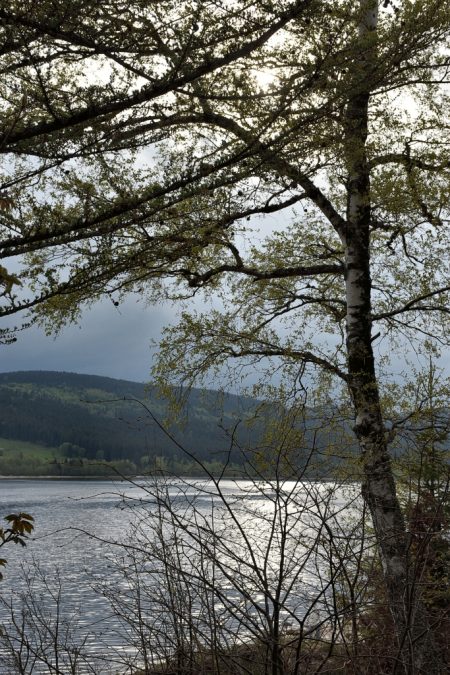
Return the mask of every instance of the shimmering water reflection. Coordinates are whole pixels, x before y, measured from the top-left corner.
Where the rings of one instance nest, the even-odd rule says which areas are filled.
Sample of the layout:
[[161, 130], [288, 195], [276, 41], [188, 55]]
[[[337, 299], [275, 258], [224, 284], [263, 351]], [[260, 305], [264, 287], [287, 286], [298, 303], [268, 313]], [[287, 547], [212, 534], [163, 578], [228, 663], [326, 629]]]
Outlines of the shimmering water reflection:
[[[317, 597], [325, 604], [326, 588], [320, 596], [319, 567], [326, 568], [327, 562], [317, 542], [317, 531], [321, 523], [331, 524], [351, 517], [356, 491], [330, 485], [285, 483], [281, 486], [243, 481], [221, 481], [219, 489], [211, 483], [190, 481], [154, 482], [22, 480], [0, 481], [0, 514], [24, 511], [34, 515], [36, 527], [34, 536], [25, 549], [9, 546], [1, 550], [8, 562], [1, 588], [1, 619], [11, 636], [11, 613], [16, 624], [16, 634], [25, 623], [30, 652], [24, 673], [32, 675], [56, 672], [51, 646], [57, 629], [59, 640], [66, 643], [65, 661], [59, 668], [66, 675], [125, 673], [135, 657], [142, 660], [142, 634], [135, 630], [136, 593], [141, 593], [140, 619], [155, 642], [154, 654], [169, 652], [172, 626], [161, 626], [161, 615], [155, 614], [155, 607], [163, 602], [169, 586], [162, 584], [161, 569], [162, 541], [173, 541], [178, 535], [178, 556], [185, 570], [204, 565], [204, 575], [221, 575], [220, 593], [214, 594], [212, 610], [223, 632], [232, 636], [243, 615], [249, 620], [250, 632], [267, 609], [267, 583], [277, 585], [282, 556], [288, 554], [291, 562], [282, 561], [286, 588], [281, 588], [285, 627], [296, 623], [307, 609], [309, 595]], [[0, 657], [0, 672], [5, 675], [17, 674], [4, 643]], [[190, 602], [189, 611], [200, 623], [206, 596], [197, 596]], [[52, 663], [46, 665], [37, 655], [43, 639]], [[207, 546], [213, 546], [220, 564], [211, 568]], [[257, 566], [264, 570], [264, 578], [251, 579]], [[137, 570], [146, 585], [144, 590], [136, 587]], [[17, 650], [20, 640], [11, 638], [9, 652]], [[185, 579], [176, 578], [180, 588], [187, 588]], [[199, 531], [208, 543], [205, 548], [199, 539]], [[283, 539], [282, 530], [289, 533], [287, 545]], [[183, 603], [179, 613], [188, 611]], [[190, 579], [198, 585], [195, 573]], [[59, 626], [54, 622], [59, 612]]]

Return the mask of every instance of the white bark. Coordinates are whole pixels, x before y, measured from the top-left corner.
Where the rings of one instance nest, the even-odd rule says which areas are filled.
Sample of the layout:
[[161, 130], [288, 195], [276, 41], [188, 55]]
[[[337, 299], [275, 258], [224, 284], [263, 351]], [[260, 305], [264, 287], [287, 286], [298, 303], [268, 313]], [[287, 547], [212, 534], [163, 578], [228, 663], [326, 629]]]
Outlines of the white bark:
[[362, 454], [365, 476], [363, 494], [370, 510], [378, 543], [391, 610], [395, 622], [404, 672], [409, 674], [426, 672], [434, 675], [445, 672], [435, 651], [433, 637], [425, 609], [414, 587], [414, 579], [410, 579], [408, 538], [397, 494], [388, 451], [375, 370], [371, 334], [370, 223], [370, 176], [365, 147], [368, 131], [368, 113], [373, 73], [376, 66], [376, 33], [378, 13], [377, 3], [373, 0], [361, 0], [361, 22], [359, 28], [359, 49], [356, 55], [353, 86], [345, 116], [346, 154], [348, 173], [348, 199], [345, 229], [340, 234], [345, 248], [347, 313], [346, 320], [346, 333], [349, 373], [349, 385], [355, 411], [355, 430]]

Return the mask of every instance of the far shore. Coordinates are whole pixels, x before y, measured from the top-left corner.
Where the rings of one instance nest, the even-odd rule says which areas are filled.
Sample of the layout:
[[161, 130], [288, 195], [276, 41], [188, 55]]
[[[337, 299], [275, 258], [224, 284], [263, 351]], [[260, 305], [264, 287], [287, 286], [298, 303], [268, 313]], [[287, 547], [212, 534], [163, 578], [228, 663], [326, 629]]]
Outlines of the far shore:
[[[35, 480], [64, 481], [112, 481], [127, 482], [139, 480], [147, 480], [150, 478], [155, 478], [154, 474], [151, 476], [143, 474], [134, 476], [122, 476], [115, 474], [108, 476], [103, 475], [93, 476], [88, 476], [84, 475], [74, 476], [36, 475], [37, 476], [23, 475], [0, 475], [0, 481], [9, 481], [18, 480], [31, 481]], [[298, 482], [311, 484], [320, 483], [332, 483], [339, 482], [340, 485], [347, 485], [358, 484], [358, 481], [345, 480], [333, 481], [335, 480], [325, 478], [316, 480], [303, 478]], [[163, 474], [163, 477], [182, 481], [197, 480], [212, 480], [209, 476], [203, 474], [195, 476], [191, 475], [186, 476], [180, 475]], [[262, 479], [253, 479], [247, 476], [223, 476], [221, 480], [252, 481], [260, 482]], [[297, 480], [294, 478], [286, 478], [285, 482], [291, 482]], [[265, 480], [276, 480], [274, 476]]]
[[[106, 476], [102, 475], [94, 476], [65, 476], [43, 475], [29, 476], [31, 475], [0, 475], [0, 481], [17, 480], [47, 480], [64, 481], [77, 480], [75, 481], [84, 480], [103, 480], [107, 481], [114, 480], [124, 481], [128, 478], [119, 476]], [[136, 477], [133, 477], [133, 481], [136, 478], [144, 478], [144, 476], [140, 476]]]

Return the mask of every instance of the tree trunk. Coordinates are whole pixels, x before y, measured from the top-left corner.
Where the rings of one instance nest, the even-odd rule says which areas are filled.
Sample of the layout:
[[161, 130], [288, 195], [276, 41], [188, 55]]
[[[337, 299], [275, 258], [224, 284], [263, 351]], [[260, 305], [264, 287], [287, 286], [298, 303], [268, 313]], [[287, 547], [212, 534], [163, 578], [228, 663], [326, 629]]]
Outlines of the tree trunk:
[[361, 0], [362, 13], [351, 96], [345, 114], [345, 139], [348, 176], [347, 191], [348, 196], [346, 226], [340, 234], [345, 249], [347, 314], [346, 331], [350, 393], [355, 411], [355, 433], [359, 441], [365, 476], [362, 493], [370, 511], [377, 540], [392, 614], [395, 624], [399, 643], [398, 658], [401, 663], [393, 663], [393, 673], [403, 669], [407, 674], [425, 673], [435, 675], [446, 672], [436, 649], [426, 610], [418, 595], [409, 564], [409, 541], [396, 490], [388, 449], [379, 396], [372, 345], [370, 253], [370, 176], [366, 153], [366, 141], [368, 130], [368, 112], [371, 89], [375, 77], [376, 53], [377, 0]]

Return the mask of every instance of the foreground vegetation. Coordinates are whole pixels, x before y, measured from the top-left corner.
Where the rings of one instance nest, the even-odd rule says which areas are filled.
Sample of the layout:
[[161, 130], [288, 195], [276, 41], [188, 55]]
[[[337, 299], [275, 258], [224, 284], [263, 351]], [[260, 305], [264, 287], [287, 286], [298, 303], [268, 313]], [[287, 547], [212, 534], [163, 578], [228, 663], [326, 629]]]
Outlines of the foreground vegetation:
[[[208, 482], [198, 482], [194, 493], [192, 484], [160, 474], [144, 482], [145, 505], [131, 501], [134, 528], [118, 552], [116, 543], [108, 555], [108, 576], [92, 576], [92, 592], [109, 603], [104, 612], [121, 626], [121, 642], [105, 651], [101, 616], [87, 629], [83, 617], [64, 596], [64, 578], [32, 565], [11, 600], [3, 597], [0, 654], [1, 670], [9, 675], [32, 675], [36, 672], [101, 675], [315, 675], [325, 673], [352, 675], [377, 675], [395, 672], [399, 662], [399, 649], [382, 581], [381, 563], [374, 546], [373, 530], [355, 486], [288, 481], [277, 477], [264, 481], [241, 475], [247, 480], [230, 492], [211, 476]], [[437, 626], [437, 648], [442, 659], [448, 660], [449, 586], [445, 582], [449, 553], [446, 467], [436, 464], [431, 472], [424, 453], [421, 466], [427, 468], [404, 490], [412, 550], [411, 576]]]

